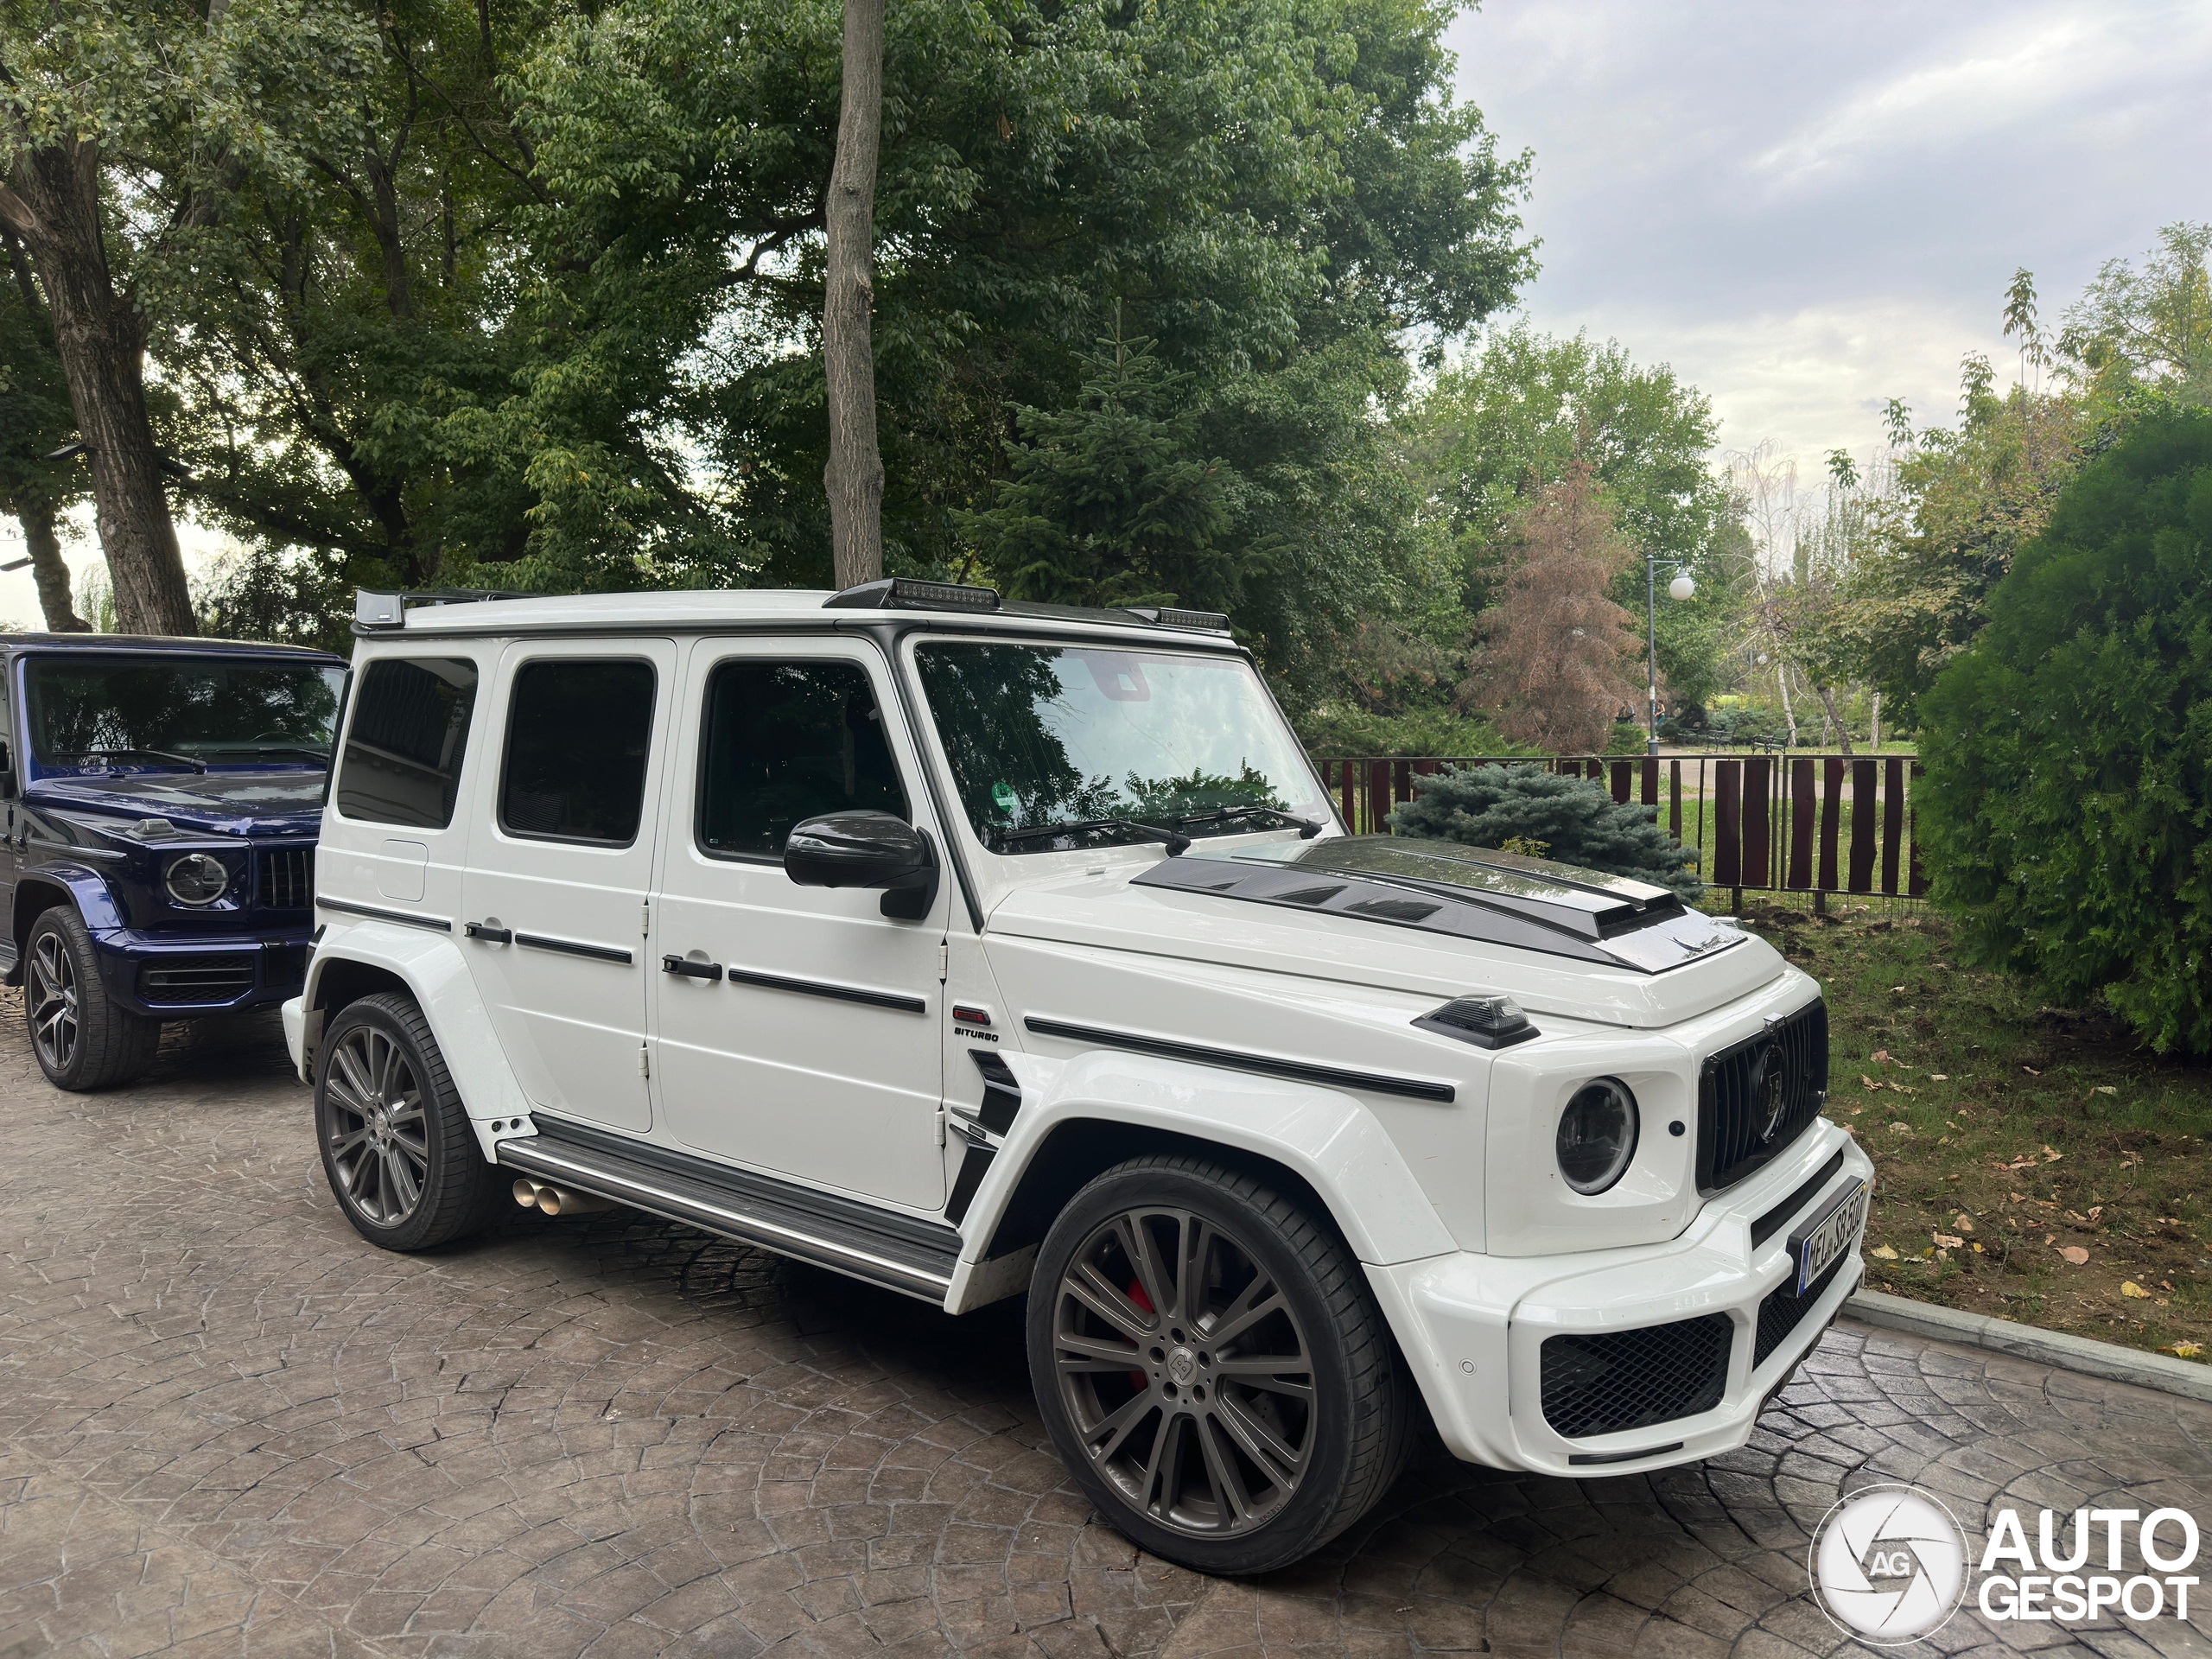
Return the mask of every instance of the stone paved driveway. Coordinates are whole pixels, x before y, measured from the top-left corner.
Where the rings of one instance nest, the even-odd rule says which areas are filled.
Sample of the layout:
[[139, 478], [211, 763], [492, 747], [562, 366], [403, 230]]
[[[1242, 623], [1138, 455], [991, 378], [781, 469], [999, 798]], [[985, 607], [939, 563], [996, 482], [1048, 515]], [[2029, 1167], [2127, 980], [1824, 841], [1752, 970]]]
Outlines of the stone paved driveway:
[[[1428, 1455], [1369, 1522], [1302, 1568], [1260, 1583], [1211, 1582], [1138, 1554], [1096, 1522], [1058, 1472], [1028, 1400], [1017, 1321], [1005, 1307], [962, 1320], [625, 1212], [556, 1222], [521, 1217], [501, 1236], [413, 1259], [374, 1251], [342, 1223], [315, 1162], [305, 1091], [285, 1075], [274, 1023], [260, 1019], [171, 1046], [144, 1086], [92, 1098], [48, 1090], [28, 1059], [13, 1000], [0, 1001], [0, 1654], [593, 1655], [812, 1653], [1142, 1658], [1213, 1654], [1783, 1656], [1846, 1646], [1804, 1594], [1806, 1532], [1841, 1492], [1885, 1478], [1924, 1483], [1978, 1528], [1993, 1503], [2178, 1505], [2212, 1520], [2212, 1408], [1967, 1351], [1840, 1326], [1739, 1454], [1660, 1476], [1575, 1482], [1488, 1473]], [[2212, 1654], [2202, 1631], [2174, 1623], [2072, 1637], [2050, 1624], [1990, 1626], [1965, 1613], [1938, 1637], [1943, 1652], [2023, 1646]]]

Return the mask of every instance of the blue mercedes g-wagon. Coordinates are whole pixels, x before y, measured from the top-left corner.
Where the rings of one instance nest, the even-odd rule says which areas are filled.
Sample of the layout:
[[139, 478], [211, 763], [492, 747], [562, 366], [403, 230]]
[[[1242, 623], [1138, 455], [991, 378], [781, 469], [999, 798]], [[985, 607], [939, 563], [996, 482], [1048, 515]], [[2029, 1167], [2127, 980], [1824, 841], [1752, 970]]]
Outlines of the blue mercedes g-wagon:
[[6, 830], [0, 864], [11, 924], [0, 947], [7, 982], [20, 985], [34, 1051], [46, 1077], [65, 1090], [92, 1090], [134, 1079], [153, 1059], [162, 1023], [277, 1002], [299, 993], [313, 920], [314, 851], [346, 669], [342, 658], [295, 647], [198, 639], [16, 633], [0, 635], [0, 810]]

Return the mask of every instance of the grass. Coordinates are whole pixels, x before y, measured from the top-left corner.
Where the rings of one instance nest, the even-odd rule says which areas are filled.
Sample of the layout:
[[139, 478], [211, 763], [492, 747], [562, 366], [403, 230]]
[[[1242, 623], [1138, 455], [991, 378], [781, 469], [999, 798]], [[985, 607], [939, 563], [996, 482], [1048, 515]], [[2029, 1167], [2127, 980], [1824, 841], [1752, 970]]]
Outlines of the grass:
[[2212, 1356], [2212, 1066], [2153, 1056], [2100, 1013], [2044, 1006], [2031, 988], [2005, 976], [1961, 968], [1947, 923], [1920, 905], [1832, 899], [1829, 917], [1745, 896], [1745, 923], [1824, 985], [1832, 1023], [1829, 1116], [1856, 1135], [1878, 1171], [1867, 1236], [1869, 1288], [2150, 1350]]

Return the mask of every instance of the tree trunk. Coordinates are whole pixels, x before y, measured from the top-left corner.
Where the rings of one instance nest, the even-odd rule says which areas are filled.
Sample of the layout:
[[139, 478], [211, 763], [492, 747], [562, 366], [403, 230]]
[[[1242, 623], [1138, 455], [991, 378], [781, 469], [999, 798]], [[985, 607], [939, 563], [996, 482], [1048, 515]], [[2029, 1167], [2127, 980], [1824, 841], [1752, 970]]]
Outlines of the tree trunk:
[[1789, 747], [1796, 747], [1798, 744], [1798, 728], [1788, 683], [1786, 665], [1778, 658], [1776, 664], [1778, 686], [1784, 712]]
[[1872, 751], [1878, 753], [1881, 746], [1880, 726], [1882, 692], [1878, 689], [1872, 691], [1872, 702], [1869, 745]]
[[823, 331], [830, 447], [824, 480], [831, 515], [834, 582], [839, 589], [880, 578], [882, 572], [880, 512], [884, 476], [878, 442], [872, 354], [872, 217], [880, 137], [885, 0], [844, 0], [842, 113], [826, 211], [826, 286]]
[[1824, 683], [1816, 683], [1815, 690], [1821, 703], [1826, 719], [1834, 732], [1842, 753], [1847, 757], [1853, 753], [1849, 733], [1836, 708], [1832, 688]]
[[99, 169], [96, 145], [82, 142], [54, 144], [21, 155], [0, 191], [0, 214], [28, 245], [38, 267], [53, 318], [55, 340], [79, 428], [89, 455], [99, 531], [113, 586], [118, 628], [128, 632], [191, 636], [197, 630], [144, 396], [143, 333], [137, 315], [116, 292], [107, 262], [99, 216]]
[[18, 506], [16, 515], [23, 530], [47, 630], [56, 632], [90, 632], [91, 625], [75, 614], [72, 602], [71, 579], [56, 531], [56, 516], [50, 505], [44, 503]]

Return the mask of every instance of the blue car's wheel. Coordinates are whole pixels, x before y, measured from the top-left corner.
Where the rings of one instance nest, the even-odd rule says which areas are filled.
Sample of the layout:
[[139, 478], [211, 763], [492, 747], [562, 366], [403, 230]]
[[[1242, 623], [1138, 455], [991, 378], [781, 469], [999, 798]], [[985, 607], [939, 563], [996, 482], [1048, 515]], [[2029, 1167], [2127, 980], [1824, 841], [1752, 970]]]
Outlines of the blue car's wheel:
[[136, 1080], [150, 1065], [158, 1048], [161, 1024], [116, 1006], [106, 995], [91, 935], [73, 909], [58, 906], [40, 915], [24, 944], [24, 1008], [34, 1052], [45, 1076], [60, 1088], [79, 1091], [99, 1090]]

